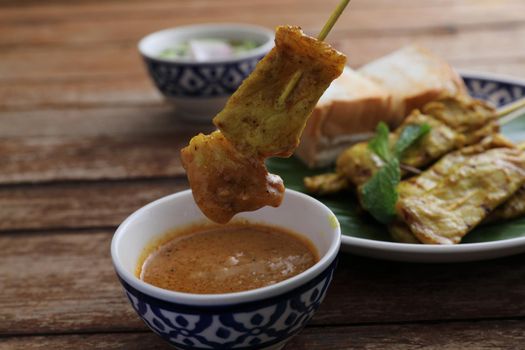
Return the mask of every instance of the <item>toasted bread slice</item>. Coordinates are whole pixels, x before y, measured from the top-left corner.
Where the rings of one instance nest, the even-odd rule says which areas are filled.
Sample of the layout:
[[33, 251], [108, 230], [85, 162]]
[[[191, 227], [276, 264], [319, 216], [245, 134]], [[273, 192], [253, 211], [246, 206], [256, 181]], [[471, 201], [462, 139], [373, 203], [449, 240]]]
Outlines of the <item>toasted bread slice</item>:
[[358, 72], [369, 78], [389, 91], [392, 96], [392, 117], [389, 121], [392, 127], [398, 126], [402, 121], [413, 109], [418, 108], [442, 95], [454, 96], [468, 93], [462, 79], [448, 63], [425, 48], [415, 45], [410, 45], [369, 63], [359, 69]]
[[354, 143], [368, 139], [372, 134], [378, 122], [390, 118], [391, 103], [390, 94], [383, 88], [369, 79], [362, 76], [347, 66], [341, 76], [332, 82], [319, 101], [310, 118], [303, 133], [300, 145], [295, 153], [302, 161], [310, 167], [319, 167], [331, 164], [344, 149]]
[[310, 167], [320, 167], [333, 163], [339, 154], [351, 144], [368, 139], [373, 133], [377, 124], [381, 121], [388, 123], [392, 129], [397, 127], [412, 110], [420, 108], [427, 103], [443, 96], [452, 96], [468, 94], [461, 78], [449, 64], [428, 50], [416, 45], [410, 45], [372, 62], [355, 71], [347, 67], [341, 76], [335, 80], [320, 99], [307, 124], [300, 145], [295, 154]]

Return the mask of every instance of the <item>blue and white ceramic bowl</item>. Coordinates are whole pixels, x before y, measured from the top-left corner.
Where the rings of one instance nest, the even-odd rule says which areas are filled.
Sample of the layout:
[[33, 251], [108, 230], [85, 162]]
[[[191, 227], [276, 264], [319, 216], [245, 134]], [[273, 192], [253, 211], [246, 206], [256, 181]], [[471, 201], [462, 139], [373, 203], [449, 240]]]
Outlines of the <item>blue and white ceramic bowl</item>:
[[134, 309], [147, 325], [157, 334], [179, 349], [280, 349], [294, 335], [300, 331], [311, 318], [324, 298], [336, 265], [336, 258], [340, 245], [340, 228], [334, 214], [324, 205], [315, 199], [299, 192], [287, 190], [283, 203], [279, 208], [266, 207], [253, 212], [239, 214], [238, 217], [254, 222], [264, 223], [289, 229], [309, 238], [319, 251], [320, 261], [306, 271], [289, 279], [270, 286], [242, 292], [222, 294], [191, 294], [165, 290], [146, 283], [136, 277], [135, 272], [141, 253], [152, 240], [171, 229], [206, 220], [194, 202], [191, 191], [187, 190], [160, 199], [138, 210], [125, 220], [117, 230], [112, 240], [111, 253], [116, 272]]
[[[159, 31], [146, 36], [139, 42], [138, 47], [147, 67], [149, 73], [156, 86], [167, 98], [175, 103], [178, 115], [192, 121], [210, 121], [222, 108], [231, 94], [238, 88], [241, 83], [252, 71], [257, 63], [273, 47], [274, 32], [262, 27], [240, 24], [203, 24], [199, 25], [183, 26]], [[209, 62], [198, 62], [185, 58], [160, 58], [159, 54], [164, 50], [182, 42], [201, 38], [223, 38], [227, 40], [248, 40], [256, 42], [260, 46], [229, 59], [219, 59]]]

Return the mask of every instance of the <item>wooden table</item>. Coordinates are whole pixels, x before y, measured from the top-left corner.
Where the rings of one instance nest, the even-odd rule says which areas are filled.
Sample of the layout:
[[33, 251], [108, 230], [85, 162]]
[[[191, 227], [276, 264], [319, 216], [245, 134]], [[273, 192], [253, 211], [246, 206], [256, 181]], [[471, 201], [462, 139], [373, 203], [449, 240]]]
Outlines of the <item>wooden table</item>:
[[[318, 32], [337, 0], [174, 1], [64, 0], [0, 0], [0, 349], [170, 349], [146, 328], [128, 304], [113, 271], [108, 248], [115, 228], [125, 216], [148, 202], [187, 187], [177, 151], [200, 126], [188, 126], [174, 119], [172, 108], [165, 103], [148, 78], [135, 47], [140, 37], [157, 29], [196, 22], [219, 21], [243, 21], [272, 27], [284, 23], [298, 24], [310, 32]], [[344, 255], [327, 298], [310, 325], [285, 349], [525, 349], [525, 255], [483, 262], [443, 265], [393, 263]], [[349, 63], [355, 67], [415, 40], [427, 46], [459, 67], [507, 74], [525, 78], [525, 0], [396, 0], [354, 0], [328, 39], [349, 56]]]

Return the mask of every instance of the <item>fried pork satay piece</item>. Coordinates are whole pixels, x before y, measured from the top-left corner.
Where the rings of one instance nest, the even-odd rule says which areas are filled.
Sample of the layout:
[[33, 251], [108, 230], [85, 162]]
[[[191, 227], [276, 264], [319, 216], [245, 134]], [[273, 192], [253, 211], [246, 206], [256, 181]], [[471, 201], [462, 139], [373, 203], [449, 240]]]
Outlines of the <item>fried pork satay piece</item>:
[[[444, 173], [439, 168], [443, 166], [441, 161], [419, 176], [423, 178], [427, 177], [431, 181], [413, 181], [397, 188], [401, 196], [396, 205], [399, 220], [406, 223], [413, 235], [420, 241], [427, 244], [458, 244], [464, 236], [484, 219], [491, 211], [510, 197], [525, 183], [525, 155], [521, 150], [510, 148], [495, 148], [482, 153], [457, 157], [458, 162], [449, 162], [444, 168], [448, 171]], [[448, 156], [442, 160], [448, 163]], [[436, 174], [441, 175], [438, 182]]]
[[192, 138], [189, 145], [181, 151], [182, 164], [186, 170], [195, 201], [204, 214], [213, 221], [220, 223], [226, 223], [238, 212], [255, 210], [267, 205], [275, 207], [279, 206], [284, 196], [284, 186], [280, 176], [269, 174], [263, 162], [245, 156], [238, 152], [224, 137], [220, 132], [216, 131], [209, 135], [200, 134]]
[[[326, 43], [305, 35], [297, 26], [282, 26], [277, 28], [275, 42], [276, 46], [259, 63], [251, 74], [231, 97], [223, 110], [213, 119], [214, 123], [235, 148], [244, 154], [262, 158], [272, 156], [289, 157], [298, 144], [300, 136], [305, 126], [306, 121], [320, 97], [333, 80], [342, 73], [346, 60], [345, 56], [332, 48]], [[300, 78], [282, 105], [279, 99], [296, 73], [300, 71]]]
[[421, 242], [417, 239], [404, 222], [397, 220], [390, 224], [389, 223], [388, 229], [391, 236], [395, 241], [402, 243], [421, 244]]
[[336, 165], [336, 173], [343, 178], [347, 178], [354, 186], [359, 187], [368, 181], [384, 164], [383, 160], [369, 149], [368, 142], [363, 142], [355, 145], [346, 150], [338, 157]]
[[340, 192], [344, 190], [349, 188], [349, 184], [347, 179], [343, 177], [336, 173], [326, 173], [320, 175], [308, 177], [304, 178], [304, 185], [308, 192], [313, 193], [320, 195], [327, 195]]
[[[523, 185], [517, 192], [504, 203], [498, 207], [485, 219], [483, 223], [489, 223], [506, 220], [513, 219], [525, 216], [525, 185]], [[517, 144], [517, 148], [525, 152], [525, 143]]]
[[484, 101], [474, 99], [463, 96], [445, 97], [436, 101], [426, 104], [422, 109], [422, 113], [430, 115], [444, 123], [455, 131], [465, 136], [465, 144], [470, 145], [478, 142], [485, 137], [499, 131], [497, 114], [496, 110]]
[[397, 188], [400, 198], [407, 196], [414, 196], [423, 195], [426, 191], [430, 191], [440, 184], [444, 175], [451, 173], [456, 168], [461, 166], [472, 156], [481, 154], [491, 149], [498, 148], [515, 148], [514, 144], [509, 140], [500, 134], [495, 134], [484, 139], [479, 143], [450, 153], [440, 159], [437, 163], [421, 174], [400, 182]]
[[489, 223], [507, 220], [513, 219], [525, 216], [525, 185], [518, 189], [518, 191], [504, 203], [495, 209], [482, 223]]

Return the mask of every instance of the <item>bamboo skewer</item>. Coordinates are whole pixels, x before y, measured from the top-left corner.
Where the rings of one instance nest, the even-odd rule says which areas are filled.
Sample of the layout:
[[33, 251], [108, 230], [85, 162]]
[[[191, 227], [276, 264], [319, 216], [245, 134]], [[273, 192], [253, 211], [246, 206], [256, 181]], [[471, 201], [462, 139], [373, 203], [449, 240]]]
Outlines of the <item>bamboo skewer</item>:
[[[334, 10], [329, 18], [323, 27], [317, 38], [319, 41], [323, 41], [327, 36], [344, 10], [351, 0], [341, 0], [340, 2]], [[302, 71], [298, 70], [300, 71], [295, 72], [283, 91], [278, 100], [277, 105], [282, 108], [285, 104], [286, 100], [296, 86], [300, 79], [302, 75]]]
[[402, 163], [400, 163], [400, 167], [401, 169], [413, 174], [418, 175], [422, 173], [422, 170], [419, 169]]
[[[497, 117], [499, 120], [499, 125], [501, 126], [506, 124], [520, 117], [525, 116], [525, 98], [522, 98], [512, 103], [497, 110]], [[401, 169], [416, 175], [422, 174], [421, 170], [404, 164], [400, 164]]]
[[525, 116], [525, 98], [521, 98], [515, 102], [508, 105], [502, 108], [497, 111], [499, 122], [500, 125], [504, 125], [508, 123], [521, 116]]
[[327, 22], [325, 24], [318, 36], [317, 40], [323, 41], [327, 36], [344, 10], [351, 0], [341, 0], [341, 1], [338, 5], [334, 10]]

